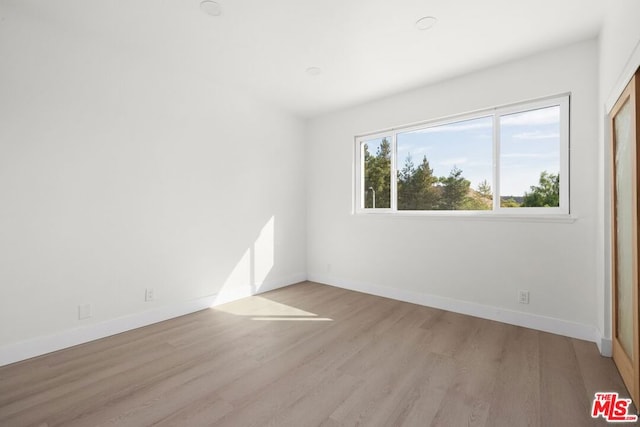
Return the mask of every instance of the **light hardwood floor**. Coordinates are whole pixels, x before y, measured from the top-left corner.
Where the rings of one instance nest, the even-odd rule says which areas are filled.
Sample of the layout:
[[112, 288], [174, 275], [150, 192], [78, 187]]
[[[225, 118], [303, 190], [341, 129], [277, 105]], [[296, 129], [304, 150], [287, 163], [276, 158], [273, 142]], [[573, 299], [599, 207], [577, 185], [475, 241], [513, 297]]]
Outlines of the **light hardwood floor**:
[[0, 368], [0, 426], [145, 426], [149, 425], [202, 426], [459, 426], [573, 426], [606, 425], [605, 421], [590, 419], [590, 405], [595, 391], [615, 391], [628, 396], [611, 359], [601, 357], [592, 343], [317, 284], [306, 282], [12, 365]]

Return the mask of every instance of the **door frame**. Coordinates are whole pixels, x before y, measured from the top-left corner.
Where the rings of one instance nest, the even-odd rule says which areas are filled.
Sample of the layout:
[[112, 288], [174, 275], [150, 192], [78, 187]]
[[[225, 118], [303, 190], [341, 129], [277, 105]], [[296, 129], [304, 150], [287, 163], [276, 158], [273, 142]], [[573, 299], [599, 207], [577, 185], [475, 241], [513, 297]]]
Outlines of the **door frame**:
[[[632, 398], [637, 408], [640, 403], [640, 345], [638, 315], [639, 280], [638, 275], [638, 214], [639, 210], [638, 183], [640, 176], [638, 169], [640, 163], [638, 141], [638, 125], [640, 121], [640, 110], [637, 103], [640, 98], [638, 94], [640, 87], [636, 81], [640, 72], [637, 71], [621, 94], [609, 113], [610, 149], [610, 174], [612, 201], [611, 206], [611, 243], [612, 325], [612, 351], [613, 359]], [[631, 135], [632, 143], [630, 148], [631, 152], [632, 194], [632, 256], [633, 260], [632, 273], [633, 281], [632, 285], [633, 329], [633, 361], [627, 354], [618, 339], [618, 299], [617, 276], [617, 223], [616, 210], [617, 202], [615, 157], [616, 153], [616, 140], [614, 119], [619, 111], [627, 102], [631, 102], [632, 110]]]

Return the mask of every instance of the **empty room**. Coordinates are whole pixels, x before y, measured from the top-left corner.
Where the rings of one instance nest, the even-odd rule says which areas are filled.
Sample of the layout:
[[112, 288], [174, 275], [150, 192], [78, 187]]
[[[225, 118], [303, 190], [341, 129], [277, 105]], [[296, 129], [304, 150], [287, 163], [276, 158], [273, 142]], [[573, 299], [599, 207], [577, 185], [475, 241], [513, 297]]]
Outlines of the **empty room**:
[[537, 426], [636, 425], [640, 400], [639, 237], [640, 153], [640, 3], [635, 0], [446, 1], [432, 0], [314, 2], [306, 0], [130, 0], [0, 0], [0, 426]]

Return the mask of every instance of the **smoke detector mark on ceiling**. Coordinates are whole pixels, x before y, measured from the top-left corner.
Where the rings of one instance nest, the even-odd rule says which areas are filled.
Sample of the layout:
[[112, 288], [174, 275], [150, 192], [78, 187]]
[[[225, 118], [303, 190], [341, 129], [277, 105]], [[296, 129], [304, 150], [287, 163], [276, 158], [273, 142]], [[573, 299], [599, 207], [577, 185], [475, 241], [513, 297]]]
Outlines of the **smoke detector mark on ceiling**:
[[416, 21], [415, 25], [418, 30], [427, 30], [432, 28], [437, 22], [437, 18], [436, 18], [432, 16], [425, 16]]
[[205, 0], [200, 3], [200, 7], [202, 11], [208, 15], [213, 16], [220, 16], [222, 13], [221, 7], [219, 3], [213, 1]]

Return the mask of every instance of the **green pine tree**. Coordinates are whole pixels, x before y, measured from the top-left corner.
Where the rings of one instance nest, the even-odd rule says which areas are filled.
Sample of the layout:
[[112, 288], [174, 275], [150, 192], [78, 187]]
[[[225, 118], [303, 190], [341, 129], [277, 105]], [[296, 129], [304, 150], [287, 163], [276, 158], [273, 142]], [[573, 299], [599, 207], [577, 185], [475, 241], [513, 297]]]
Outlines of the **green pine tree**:
[[450, 172], [448, 177], [439, 179], [442, 185], [442, 194], [439, 206], [439, 209], [446, 210], [459, 210], [464, 209], [464, 203], [469, 191], [470, 186], [470, 182], [462, 176], [462, 170], [454, 166]]
[[408, 155], [403, 168], [398, 173], [398, 210], [432, 210], [438, 205], [439, 197], [439, 192], [435, 185], [438, 181], [434, 174], [425, 155], [421, 164], [416, 168], [410, 155]]
[[375, 155], [370, 154], [367, 143], [364, 145], [365, 153], [365, 178], [364, 182], [365, 198], [365, 208], [372, 208], [374, 204], [374, 196], [375, 198], [375, 208], [390, 208], [391, 160], [391, 148], [388, 140], [385, 137], [381, 142]]

